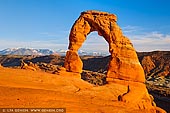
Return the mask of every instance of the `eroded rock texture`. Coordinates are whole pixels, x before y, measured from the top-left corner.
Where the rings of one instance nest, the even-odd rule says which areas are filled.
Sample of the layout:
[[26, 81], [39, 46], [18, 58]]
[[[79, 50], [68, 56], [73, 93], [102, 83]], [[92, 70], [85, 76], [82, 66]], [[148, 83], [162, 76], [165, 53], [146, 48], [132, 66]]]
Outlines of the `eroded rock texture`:
[[79, 56], [77, 51], [67, 51], [65, 60], [65, 64], [64, 65], [67, 71], [70, 71], [79, 73], [80, 72], [81, 73], [82, 72], [83, 64]]
[[[78, 49], [82, 46], [83, 42], [86, 40], [86, 36], [90, 33], [97, 30], [99, 35], [104, 37], [104, 39], [108, 42], [109, 46], [109, 51], [111, 55], [110, 63], [109, 66], [107, 74], [107, 80], [111, 82], [114, 78], [119, 79], [131, 81], [144, 82], [145, 80], [144, 72], [138, 60], [138, 58], [135, 49], [134, 49], [132, 44], [128, 38], [124, 36], [123, 35], [120, 27], [116, 24], [117, 18], [114, 14], [110, 14], [105, 12], [93, 11], [85, 11], [87, 12], [82, 12], [80, 16], [76, 21], [73, 26], [70, 33], [69, 40], [69, 51], [68, 51], [66, 56], [65, 67], [67, 71], [76, 72], [82, 72], [82, 63], [77, 53]], [[74, 54], [70, 54], [68, 53], [76, 53]], [[70, 68], [73, 67], [75, 68]]]

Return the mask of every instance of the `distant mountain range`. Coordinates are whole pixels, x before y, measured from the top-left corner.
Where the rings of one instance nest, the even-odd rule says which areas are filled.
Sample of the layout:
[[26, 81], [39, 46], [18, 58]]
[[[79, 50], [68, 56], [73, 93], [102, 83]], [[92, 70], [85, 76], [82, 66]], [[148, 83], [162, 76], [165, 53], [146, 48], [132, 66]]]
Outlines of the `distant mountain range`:
[[0, 50], [0, 55], [48, 55], [56, 53], [55, 52], [51, 50], [47, 49], [37, 49], [23, 48], [9, 48], [5, 49], [1, 51]]
[[[24, 48], [8, 48], [0, 51], [0, 55], [41, 55], [41, 56], [54, 54], [58, 54], [62, 56], [65, 56], [66, 54], [66, 52], [67, 50], [60, 49], [56, 51], [55, 51], [48, 49], [40, 49]], [[108, 55], [107, 53], [97, 52], [88, 52], [81, 50], [79, 50], [78, 53], [80, 56], [88, 55], [95, 56], [104, 56]]]

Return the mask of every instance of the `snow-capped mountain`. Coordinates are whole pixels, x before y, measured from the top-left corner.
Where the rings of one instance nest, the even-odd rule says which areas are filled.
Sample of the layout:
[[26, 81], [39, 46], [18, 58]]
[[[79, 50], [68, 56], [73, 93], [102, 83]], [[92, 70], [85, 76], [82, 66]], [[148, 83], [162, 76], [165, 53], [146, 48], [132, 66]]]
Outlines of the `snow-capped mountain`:
[[88, 55], [89, 53], [83, 50], [79, 50], [78, 53], [80, 56]]
[[[48, 49], [40, 49], [24, 48], [8, 48], [0, 51], [0, 55], [42, 55], [42, 56], [44, 55], [57, 54], [61, 56], [65, 56], [67, 51], [68, 50], [59, 49], [56, 51], [55, 51]], [[107, 54], [108, 53], [96, 52], [88, 52], [83, 50], [79, 50], [78, 53], [80, 56], [88, 55], [95, 56], [106, 56]]]
[[48, 55], [56, 53], [55, 52], [51, 50], [47, 49], [37, 49], [23, 48], [9, 48], [5, 49], [1, 51], [0, 50], [0, 55]]

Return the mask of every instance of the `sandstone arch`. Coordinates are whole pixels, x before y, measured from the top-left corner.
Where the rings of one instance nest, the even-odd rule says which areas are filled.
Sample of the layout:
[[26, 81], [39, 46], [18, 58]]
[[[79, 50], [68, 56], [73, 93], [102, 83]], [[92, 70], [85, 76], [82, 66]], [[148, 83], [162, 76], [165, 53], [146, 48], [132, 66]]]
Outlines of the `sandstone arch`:
[[117, 18], [114, 14], [110, 14], [105, 12], [93, 11], [85, 11], [87, 12], [82, 12], [79, 18], [77, 19], [72, 28], [69, 37], [69, 45], [68, 50], [66, 55], [64, 67], [65, 67], [67, 71], [76, 72], [81, 73], [83, 64], [77, 53], [78, 50], [86, 39], [86, 37], [89, 33], [93, 31], [97, 31], [99, 35], [104, 37], [104, 39], [108, 42], [109, 46], [109, 51], [111, 55], [111, 57], [107, 74], [107, 81], [111, 81], [115, 79], [120, 79], [129, 81], [144, 82], [145, 80], [144, 72], [142, 67], [139, 62], [138, 59], [135, 49], [134, 49], [132, 44], [128, 38], [124, 36], [121, 30], [117, 24], [117, 22], [116, 24]]

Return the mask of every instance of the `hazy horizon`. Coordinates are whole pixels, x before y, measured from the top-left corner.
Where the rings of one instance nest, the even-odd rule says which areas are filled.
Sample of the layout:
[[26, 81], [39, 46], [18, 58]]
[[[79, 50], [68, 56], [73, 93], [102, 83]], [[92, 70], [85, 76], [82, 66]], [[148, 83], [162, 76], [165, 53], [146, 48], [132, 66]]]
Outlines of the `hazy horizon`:
[[[0, 13], [1, 17], [0, 22], [0, 50], [8, 48], [33, 48], [38, 49], [42, 48], [54, 50], [55, 51], [59, 49], [67, 50], [68, 46], [68, 39], [70, 30], [72, 26], [75, 21], [79, 16], [82, 11], [91, 10], [96, 10], [105, 11], [111, 13], [116, 14], [118, 18], [118, 24], [121, 28], [125, 36], [127, 36], [132, 42], [136, 50], [136, 51], [143, 52], [155, 51], [159, 50], [162, 51], [166, 51], [170, 50], [170, 12], [170, 1], [166, 0], [163, 2], [160, 0], [155, 1], [153, 0], [148, 1], [146, 0], [140, 1], [130, 0], [126, 2], [122, 0], [117, 1], [109, 0], [104, 1], [96, 0], [89, 0], [85, 1], [71, 0], [73, 1], [65, 0], [60, 1], [56, 0], [40, 0], [42, 1], [34, 0], [0, 0]], [[95, 31], [87, 36], [87, 39], [83, 45], [80, 49], [86, 51], [108, 52], [108, 45], [103, 37], [98, 36]]]

